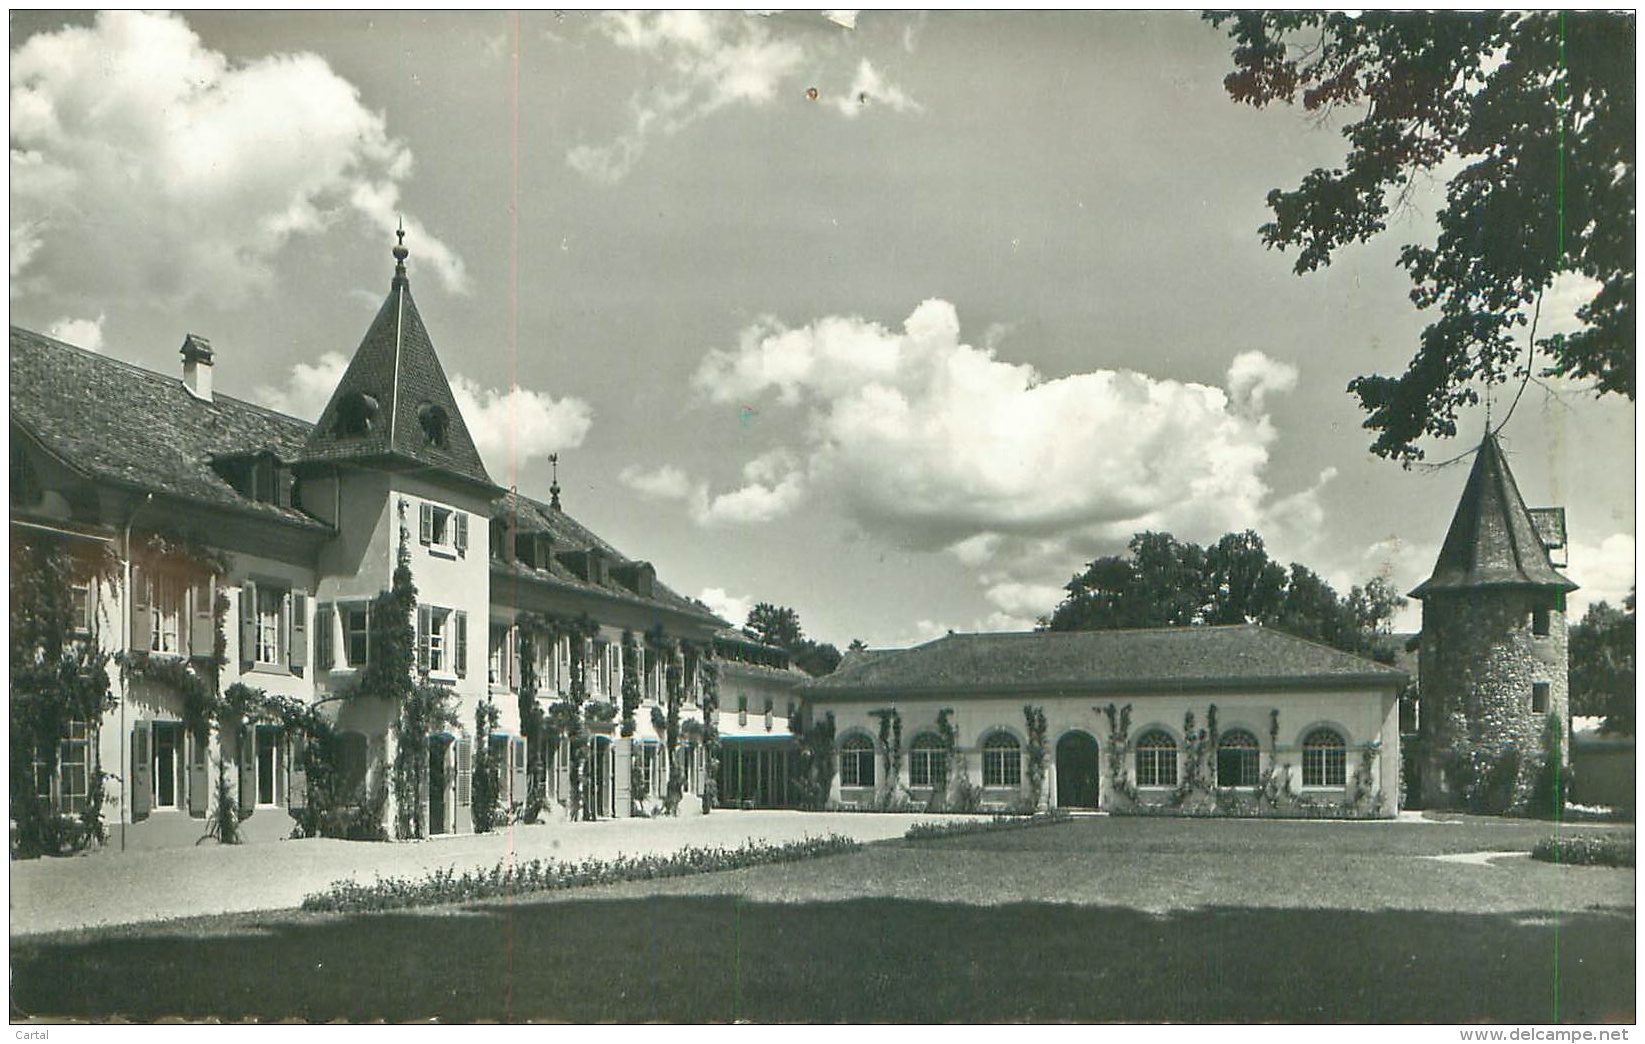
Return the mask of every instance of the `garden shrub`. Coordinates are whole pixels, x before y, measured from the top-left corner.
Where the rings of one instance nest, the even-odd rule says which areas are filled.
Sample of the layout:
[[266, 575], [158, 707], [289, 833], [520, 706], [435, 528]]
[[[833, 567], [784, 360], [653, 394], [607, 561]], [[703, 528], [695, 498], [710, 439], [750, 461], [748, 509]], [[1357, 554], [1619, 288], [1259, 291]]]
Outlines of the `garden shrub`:
[[1629, 835], [1597, 833], [1593, 834], [1584, 833], [1564, 836], [1555, 835], [1538, 841], [1531, 851], [1532, 859], [1566, 865], [1589, 865], [1631, 868], [1635, 866], [1635, 838]]
[[923, 840], [1065, 822], [1073, 818], [1064, 810], [1052, 810], [1029, 815], [1007, 814], [996, 814], [986, 819], [931, 821], [922, 821], [910, 825], [905, 832], [904, 840]]

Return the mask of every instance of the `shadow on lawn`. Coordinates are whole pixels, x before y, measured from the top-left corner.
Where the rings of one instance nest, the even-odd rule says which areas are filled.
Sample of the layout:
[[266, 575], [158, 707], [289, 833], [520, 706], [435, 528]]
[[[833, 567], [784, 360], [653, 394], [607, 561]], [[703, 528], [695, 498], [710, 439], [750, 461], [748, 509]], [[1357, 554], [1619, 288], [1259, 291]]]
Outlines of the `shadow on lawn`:
[[159, 927], [85, 941], [17, 940], [12, 943], [12, 1018], [184, 1018], [345, 1020], [776, 1022], [1172, 1021], [1177, 1022], [1554, 1022], [1634, 1020], [1635, 924], [1631, 912], [1569, 914], [1557, 930], [1543, 918], [1430, 912], [1217, 908], [1158, 917], [1126, 908], [1024, 903], [987, 907], [888, 899], [766, 905], [737, 897], [658, 896], [482, 905], [456, 911], [337, 916], [247, 916], [240, 932], [189, 936]]

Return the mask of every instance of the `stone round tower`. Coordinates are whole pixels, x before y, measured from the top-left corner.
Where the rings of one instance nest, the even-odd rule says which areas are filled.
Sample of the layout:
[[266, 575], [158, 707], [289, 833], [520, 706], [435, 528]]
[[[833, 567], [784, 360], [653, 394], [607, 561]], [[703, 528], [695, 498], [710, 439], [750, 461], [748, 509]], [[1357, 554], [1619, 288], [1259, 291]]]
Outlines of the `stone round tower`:
[[1566, 594], [1578, 587], [1558, 572], [1549, 552], [1565, 547], [1562, 509], [1527, 510], [1494, 434], [1487, 434], [1482, 442], [1432, 575], [1410, 594], [1423, 602], [1419, 676], [1420, 794], [1427, 807], [1456, 807], [1488, 812], [1524, 811], [1550, 782], [1549, 773], [1567, 765], [1569, 716]]

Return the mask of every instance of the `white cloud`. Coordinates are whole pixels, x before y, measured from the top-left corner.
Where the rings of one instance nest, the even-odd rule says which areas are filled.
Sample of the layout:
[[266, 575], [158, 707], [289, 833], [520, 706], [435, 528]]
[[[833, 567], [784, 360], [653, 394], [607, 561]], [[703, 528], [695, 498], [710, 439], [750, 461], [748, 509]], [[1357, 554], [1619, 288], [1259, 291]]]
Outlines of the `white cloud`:
[[104, 344], [104, 334], [103, 329], [107, 316], [101, 312], [95, 320], [66, 317], [59, 318], [47, 327], [48, 336], [91, 351], [101, 351]]
[[821, 10], [821, 15], [826, 19], [848, 30], [855, 29], [860, 12], [859, 10]]
[[284, 386], [260, 385], [253, 391], [256, 401], [272, 409], [313, 422], [318, 419], [347, 369], [349, 359], [339, 352], [326, 352], [315, 364], [300, 362], [294, 365]]
[[[643, 57], [664, 69], [661, 82], [629, 98], [630, 128], [606, 144], [577, 144], [567, 151], [567, 164], [590, 179], [612, 183], [627, 177], [655, 135], [671, 136], [701, 119], [732, 106], [765, 107], [787, 92], [801, 98], [805, 87], [797, 81], [802, 72], [816, 72], [828, 45], [812, 37], [784, 38], [769, 19], [754, 12], [653, 11], [649, 12], [606, 12], [593, 24], [614, 45]], [[839, 110], [855, 116], [862, 94], [899, 112], [918, 108], [902, 88], [886, 81], [865, 59], [858, 68], [856, 86], [834, 100]], [[824, 12], [835, 23], [851, 28], [855, 23], [855, 12]]]
[[494, 477], [506, 485], [514, 484], [512, 478], [533, 459], [544, 459], [550, 454], [581, 445], [592, 425], [593, 409], [586, 401], [569, 396], [557, 399], [545, 393], [514, 386], [505, 391], [484, 388], [475, 381], [455, 372], [450, 379], [451, 389], [472, 439]]
[[1185, 539], [1205, 540], [1245, 528], [1318, 531], [1322, 515], [1317, 495], [1335, 473], [1327, 470], [1314, 487], [1276, 500], [1264, 479], [1275, 431], [1265, 410], [1266, 396], [1295, 387], [1296, 368], [1251, 351], [1234, 357], [1222, 388], [1106, 368], [1047, 380], [1030, 366], [1001, 361], [992, 350], [963, 343], [957, 311], [947, 301], [928, 300], [915, 309], [898, 332], [859, 317], [828, 317], [793, 330], [766, 318], [743, 332], [735, 349], [709, 352], [693, 378], [699, 393], [714, 402], [756, 403], [763, 397], [806, 412], [800, 443], [789, 447], [806, 478], [805, 488], [824, 490], [864, 531], [913, 551], [947, 549], [977, 573], [993, 605], [1008, 618], [1026, 622], [1053, 608], [1069, 575], [1092, 556], [1117, 551], [1139, 529], [1166, 529]]
[[656, 500], [675, 500], [686, 504], [694, 521], [704, 527], [757, 524], [770, 521], [790, 512], [804, 500], [806, 481], [791, 454], [781, 449], [749, 461], [743, 468], [744, 486], [711, 497], [707, 482], [693, 482], [683, 470], [669, 464], [648, 470], [630, 466], [619, 474], [620, 481], [643, 496]]
[[1568, 619], [1573, 624], [1580, 621], [1590, 605], [1604, 600], [1617, 608], [1636, 583], [1636, 550], [1634, 534], [1619, 532], [1606, 537], [1597, 544], [1573, 543], [1569, 550], [1569, 568], [1563, 571], [1582, 588], [1572, 593], [1569, 600]]
[[754, 604], [754, 598], [746, 596], [733, 596], [723, 589], [716, 587], [704, 588], [699, 597], [701, 601], [714, 613], [737, 627], [743, 626]]
[[[347, 217], [364, 218], [383, 236], [398, 217], [400, 185], [411, 174], [411, 152], [388, 135], [384, 116], [365, 107], [356, 88], [313, 53], [283, 54], [242, 62], [206, 48], [178, 15], [116, 11], [100, 13], [91, 27], [71, 27], [31, 37], [10, 53], [12, 291], [52, 287], [101, 301], [133, 298], [179, 303], [195, 298], [238, 298], [269, 283], [274, 258], [295, 239], [325, 232]], [[468, 282], [460, 259], [408, 215], [415, 255], [434, 269], [448, 288], [461, 291]]]
[[[449, 383], [467, 429], [492, 476], [505, 484], [529, 462], [581, 444], [592, 426], [592, 408], [585, 401], [571, 397], [556, 399], [545, 393], [514, 387], [506, 391], [485, 388], [474, 380], [456, 372], [450, 376]], [[311, 421], [317, 420], [347, 369], [349, 359], [338, 352], [327, 352], [315, 363], [296, 363], [282, 385], [261, 385], [254, 390], [255, 400], [276, 410]]]

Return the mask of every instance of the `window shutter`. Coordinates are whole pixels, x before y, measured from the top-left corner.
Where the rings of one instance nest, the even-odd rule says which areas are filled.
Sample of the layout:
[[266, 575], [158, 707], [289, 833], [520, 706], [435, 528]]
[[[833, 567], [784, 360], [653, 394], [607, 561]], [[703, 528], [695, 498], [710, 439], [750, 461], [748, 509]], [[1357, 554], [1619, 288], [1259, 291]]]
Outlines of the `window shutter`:
[[417, 635], [417, 655], [416, 659], [418, 670], [426, 675], [429, 669], [428, 641], [431, 621], [429, 607], [419, 605], [418, 610]]
[[504, 648], [505, 683], [511, 691], [518, 691], [520, 684], [518, 636], [518, 631], [516, 627], [510, 626], [505, 633]]
[[419, 539], [421, 544], [428, 545], [432, 543], [433, 517], [433, 510], [432, 505], [423, 502], [420, 506], [420, 522]]
[[255, 661], [257, 614], [257, 600], [255, 583], [248, 579], [242, 583], [241, 592], [240, 617], [241, 622], [240, 645], [240, 659], [243, 670], [249, 668]]
[[294, 591], [291, 595], [291, 645], [289, 653], [289, 665], [295, 670], [301, 670], [307, 667], [309, 657], [307, 616], [309, 600], [306, 592]]
[[193, 601], [189, 639], [189, 655], [196, 658], [210, 658], [215, 654], [216, 632], [214, 606], [214, 578], [208, 576], [202, 582], [191, 586], [191, 597]]
[[454, 673], [460, 678], [466, 677], [467, 649], [467, 617], [465, 611], [458, 610], [453, 613], [454, 619]]
[[522, 737], [514, 737], [511, 742], [512, 778], [510, 797], [511, 802], [522, 803], [526, 800], [527, 786], [527, 771], [526, 740]]
[[335, 664], [335, 608], [332, 603], [317, 604], [315, 619], [315, 653], [316, 667], [321, 670], [330, 670]]
[[465, 555], [468, 544], [468, 513], [459, 511], [454, 513], [455, 535], [455, 546], [459, 555]]
[[460, 806], [468, 806], [471, 802], [472, 764], [473, 740], [466, 736], [457, 739], [456, 750], [456, 803]]
[[239, 779], [240, 785], [239, 802], [242, 815], [250, 815], [255, 808], [257, 793], [257, 758], [255, 726], [246, 725], [240, 728], [239, 759]]
[[373, 650], [372, 602], [367, 602], [365, 606], [366, 648], [365, 664], [350, 666], [363, 666], [372, 662]]
[[150, 650], [152, 642], [152, 619], [150, 607], [150, 593], [146, 570], [134, 565], [131, 572], [130, 598], [131, 634], [131, 650], [139, 652], [146, 652]]
[[140, 722], [132, 729], [131, 755], [130, 796], [131, 812], [133, 821], [146, 818], [150, 810], [153, 792], [151, 744], [151, 731], [149, 722]]
[[190, 730], [186, 739], [189, 749], [188, 785], [188, 808], [191, 815], [196, 818], [204, 818], [208, 809], [211, 790], [207, 759], [207, 742]]

